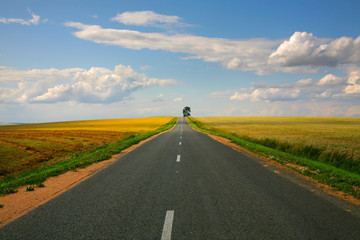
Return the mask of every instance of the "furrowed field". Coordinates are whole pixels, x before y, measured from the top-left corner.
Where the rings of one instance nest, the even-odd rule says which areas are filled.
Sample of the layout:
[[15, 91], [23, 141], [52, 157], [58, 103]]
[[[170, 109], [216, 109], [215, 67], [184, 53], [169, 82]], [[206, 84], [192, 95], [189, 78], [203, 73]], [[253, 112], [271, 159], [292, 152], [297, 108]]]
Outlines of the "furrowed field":
[[92, 152], [101, 147], [123, 141], [127, 139], [159, 129], [175, 119], [172, 117], [152, 117], [150, 118], [124, 119], [98, 120], [63, 122], [18, 125], [0, 126], [0, 182], [6, 179], [13, 178], [23, 173], [30, 172], [43, 167], [49, 166]]
[[337, 118], [315, 117], [204, 117], [193, 118], [204, 128], [227, 134], [233, 135], [276, 149], [330, 164], [354, 172], [360, 173], [360, 118]]

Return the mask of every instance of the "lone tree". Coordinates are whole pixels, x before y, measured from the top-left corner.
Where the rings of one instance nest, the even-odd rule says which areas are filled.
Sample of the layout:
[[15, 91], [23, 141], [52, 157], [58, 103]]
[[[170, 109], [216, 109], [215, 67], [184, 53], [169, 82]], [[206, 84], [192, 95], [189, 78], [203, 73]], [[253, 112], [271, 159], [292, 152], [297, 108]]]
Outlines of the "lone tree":
[[187, 107], [184, 107], [183, 111], [183, 115], [184, 117], [188, 117], [191, 116], [190, 111], [191, 113], [191, 108], [189, 106], [185, 106]]

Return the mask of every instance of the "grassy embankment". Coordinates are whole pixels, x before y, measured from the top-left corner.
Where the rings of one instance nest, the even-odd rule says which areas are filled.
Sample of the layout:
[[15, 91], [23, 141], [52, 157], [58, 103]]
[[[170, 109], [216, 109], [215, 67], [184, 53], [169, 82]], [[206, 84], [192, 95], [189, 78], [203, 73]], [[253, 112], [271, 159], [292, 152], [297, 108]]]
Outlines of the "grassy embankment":
[[324, 184], [326, 184], [360, 199], [360, 118], [323, 118], [301, 117], [205, 117], [203, 118], [189, 118], [189, 122], [194, 128], [230, 139], [234, 143], [255, 153], [262, 156], [268, 157], [302, 174], [310, 177]]
[[48, 177], [55, 176], [70, 170], [84, 167], [93, 163], [105, 160], [110, 159], [112, 155], [117, 154], [128, 147], [163, 131], [170, 129], [176, 122], [178, 118], [168, 117], [154, 117], [150, 118], [121, 119], [78, 121], [35, 124], [0, 126], [0, 194], [15, 192], [17, 187], [27, 185], [42, 186], [42, 184]]

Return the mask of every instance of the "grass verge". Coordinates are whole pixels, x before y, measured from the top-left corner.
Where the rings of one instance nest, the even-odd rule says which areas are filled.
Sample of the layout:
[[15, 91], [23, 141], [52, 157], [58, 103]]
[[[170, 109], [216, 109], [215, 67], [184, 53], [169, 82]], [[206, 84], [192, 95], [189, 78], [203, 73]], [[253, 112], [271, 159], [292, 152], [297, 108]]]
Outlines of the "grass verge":
[[229, 139], [232, 142], [261, 156], [264, 156], [276, 161], [298, 172], [303, 175], [310, 177], [316, 180], [320, 183], [328, 185], [336, 189], [353, 196], [358, 199], [360, 199], [360, 175], [356, 173], [348, 171], [320, 162], [308, 159], [304, 157], [298, 156], [288, 153], [283, 152], [277, 149], [270, 148], [257, 143], [228, 134], [221, 133], [199, 127], [199, 123], [195, 121], [191, 118], [187, 118], [192, 127], [198, 130]]
[[93, 163], [94, 163], [110, 159], [112, 155], [119, 154], [121, 151], [150, 137], [157, 134], [170, 129], [176, 124], [177, 118], [173, 118], [170, 122], [164, 125], [156, 130], [137, 135], [133, 135], [124, 140], [118, 141], [110, 145], [102, 146], [91, 152], [84, 155], [78, 156], [65, 161], [60, 162], [54, 165], [40, 168], [33, 171], [24, 173], [16, 177], [7, 179], [0, 183], [0, 194], [14, 193], [18, 187], [28, 185], [36, 185], [41, 186], [42, 184], [47, 178], [59, 175], [66, 172], [70, 170], [74, 170], [77, 168], [83, 168]]

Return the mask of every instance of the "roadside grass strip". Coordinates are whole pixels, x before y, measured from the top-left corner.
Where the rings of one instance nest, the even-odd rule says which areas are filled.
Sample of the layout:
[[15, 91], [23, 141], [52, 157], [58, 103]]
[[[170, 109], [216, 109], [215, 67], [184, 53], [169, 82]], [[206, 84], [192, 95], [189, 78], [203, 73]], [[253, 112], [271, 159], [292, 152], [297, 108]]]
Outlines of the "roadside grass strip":
[[320, 183], [328, 185], [336, 189], [353, 196], [358, 199], [360, 199], [360, 176], [359, 174], [335, 167], [327, 164], [291, 154], [283, 152], [279, 150], [264, 146], [229, 134], [219, 133], [214, 131], [199, 127], [197, 122], [188, 117], [187, 119], [191, 126], [195, 129], [231, 140], [231, 142], [236, 144], [258, 155], [270, 158], [275, 161], [292, 169], [301, 174], [312, 178], [316, 180]]
[[53, 165], [40, 168], [33, 171], [26, 172], [18, 176], [11, 178], [7, 179], [0, 183], [0, 194], [5, 194], [12, 193], [16, 192], [18, 187], [28, 185], [34, 185], [41, 186], [46, 179], [50, 177], [56, 176], [71, 170], [75, 170], [78, 168], [83, 168], [93, 163], [99, 162], [110, 159], [112, 155], [119, 154], [121, 151], [150, 137], [157, 134], [170, 129], [176, 124], [178, 118], [173, 118], [171, 121], [159, 128], [153, 131], [149, 131], [138, 135], [132, 135], [126, 139], [118, 141], [112, 144], [99, 147], [95, 150], [86, 154], [74, 157], [68, 160], [62, 161], [58, 163]]

